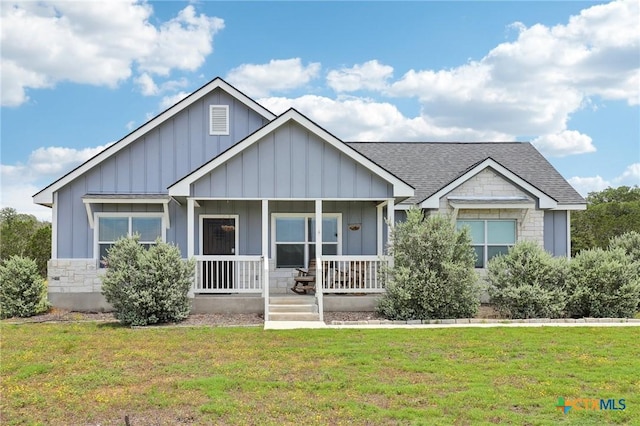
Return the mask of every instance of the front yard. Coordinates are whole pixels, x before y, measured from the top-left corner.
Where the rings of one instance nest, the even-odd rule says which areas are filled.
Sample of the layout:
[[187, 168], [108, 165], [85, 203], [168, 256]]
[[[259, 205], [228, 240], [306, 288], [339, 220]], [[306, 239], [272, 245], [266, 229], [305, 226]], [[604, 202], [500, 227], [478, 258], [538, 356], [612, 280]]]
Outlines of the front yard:
[[[349, 330], [328, 329], [320, 330], [265, 331], [260, 327], [166, 327], [131, 329], [112, 323], [88, 323], [2, 325], [2, 375], [1, 424], [87, 425], [123, 425], [127, 416], [131, 425], [184, 424], [316, 424], [320, 425], [357, 424], [440, 424], [444, 425], [509, 424], [640, 424], [640, 336], [637, 327], [613, 328], [537, 328]], [[571, 410], [566, 414], [556, 408], [559, 397], [625, 400], [626, 410]]]

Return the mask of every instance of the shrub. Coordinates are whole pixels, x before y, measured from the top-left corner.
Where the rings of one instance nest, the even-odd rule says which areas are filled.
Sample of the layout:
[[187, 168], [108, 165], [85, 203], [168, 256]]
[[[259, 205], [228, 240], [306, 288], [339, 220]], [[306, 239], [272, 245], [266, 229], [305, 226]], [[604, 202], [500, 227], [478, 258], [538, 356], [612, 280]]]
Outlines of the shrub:
[[390, 232], [390, 251], [394, 258], [394, 265], [382, 275], [386, 285], [386, 292], [378, 302], [377, 311], [386, 318], [400, 320], [473, 317], [476, 313], [479, 305], [477, 278], [474, 268], [475, 259], [469, 234], [466, 230], [458, 231], [451, 219], [444, 216], [431, 216], [425, 219], [421, 211], [417, 209], [412, 209], [407, 212], [407, 221], [397, 224]]
[[629, 255], [634, 262], [640, 262], [640, 232], [631, 231], [618, 236], [614, 237], [610, 239], [609, 249], [613, 249], [620, 248], [624, 250], [627, 255]]
[[116, 319], [125, 324], [138, 326], [159, 323], [181, 321], [188, 316], [190, 309], [188, 293], [191, 286], [194, 272], [194, 261], [183, 261], [177, 247], [160, 241], [146, 250], [138, 243], [139, 237], [121, 238], [108, 252], [107, 261], [108, 268], [102, 280], [102, 291], [106, 299], [114, 307]]
[[492, 302], [500, 313], [511, 318], [557, 318], [563, 316], [567, 297], [565, 287], [569, 269], [567, 258], [554, 258], [535, 242], [522, 241], [510, 248], [507, 254], [491, 259], [488, 264], [488, 292]]
[[638, 275], [636, 266], [622, 248], [616, 248], [608, 250], [597, 249], [583, 250], [575, 257], [571, 263], [570, 279], [568, 281], [569, 298], [567, 307], [570, 317], [633, 317], [640, 302], [640, 279]]
[[22, 317], [29, 317], [47, 311], [49, 307], [47, 299], [47, 290], [45, 282], [39, 274], [38, 268], [36, 262], [31, 259], [18, 256], [12, 256], [0, 266], [0, 318], [6, 318], [15, 316]]

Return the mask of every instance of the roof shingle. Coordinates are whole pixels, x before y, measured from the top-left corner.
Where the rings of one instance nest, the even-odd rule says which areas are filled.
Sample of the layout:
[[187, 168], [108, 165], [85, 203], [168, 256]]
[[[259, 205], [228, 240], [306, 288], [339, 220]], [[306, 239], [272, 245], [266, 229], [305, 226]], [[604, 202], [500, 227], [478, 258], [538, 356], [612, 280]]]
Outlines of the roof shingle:
[[531, 144], [526, 142], [484, 142], [480, 143], [468, 142], [461, 143], [449, 142], [348, 142], [347, 144], [414, 187], [416, 189], [415, 196], [404, 202], [413, 203], [420, 203], [485, 159], [491, 158], [546, 194], [553, 198], [560, 204], [584, 204], [585, 200]]

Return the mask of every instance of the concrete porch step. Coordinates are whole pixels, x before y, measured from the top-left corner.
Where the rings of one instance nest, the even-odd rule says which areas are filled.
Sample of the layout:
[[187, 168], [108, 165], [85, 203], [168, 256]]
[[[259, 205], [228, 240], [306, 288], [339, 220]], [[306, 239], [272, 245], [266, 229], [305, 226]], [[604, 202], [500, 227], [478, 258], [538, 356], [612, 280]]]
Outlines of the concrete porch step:
[[268, 321], [319, 321], [320, 318], [315, 296], [289, 295], [283, 296], [271, 296], [269, 299], [269, 310]]
[[269, 313], [269, 321], [319, 321], [319, 313], [290, 312], [286, 313]]
[[315, 296], [294, 295], [288, 296], [269, 296], [269, 305], [286, 305], [315, 304], [316, 300]]
[[269, 307], [269, 312], [276, 313], [318, 313], [318, 308], [316, 304], [297, 304], [299, 305], [289, 304], [284, 305], [276, 304], [270, 304]]

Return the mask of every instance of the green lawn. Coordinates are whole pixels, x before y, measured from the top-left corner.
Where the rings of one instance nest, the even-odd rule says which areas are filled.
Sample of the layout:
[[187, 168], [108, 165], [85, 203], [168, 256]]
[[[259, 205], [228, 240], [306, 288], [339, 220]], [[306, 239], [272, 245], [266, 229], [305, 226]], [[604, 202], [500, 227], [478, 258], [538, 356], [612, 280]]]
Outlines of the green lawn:
[[[265, 331], [260, 328], [221, 328], [201, 327], [129, 329], [112, 324], [74, 323], [70, 324], [2, 324], [1, 374], [2, 378], [1, 424], [92, 425], [123, 424], [127, 414], [132, 425], [157, 424], [283, 424], [354, 425], [421, 424], [427, 425], [528, 424], [572, 424], [577, 425], [640, 424], [640, 328], [503, 328], [360, 330], [344, 329]], [[625, 411], [571, 411], [565, 415], [554, 406], [560, 397], [625, 399]]]

